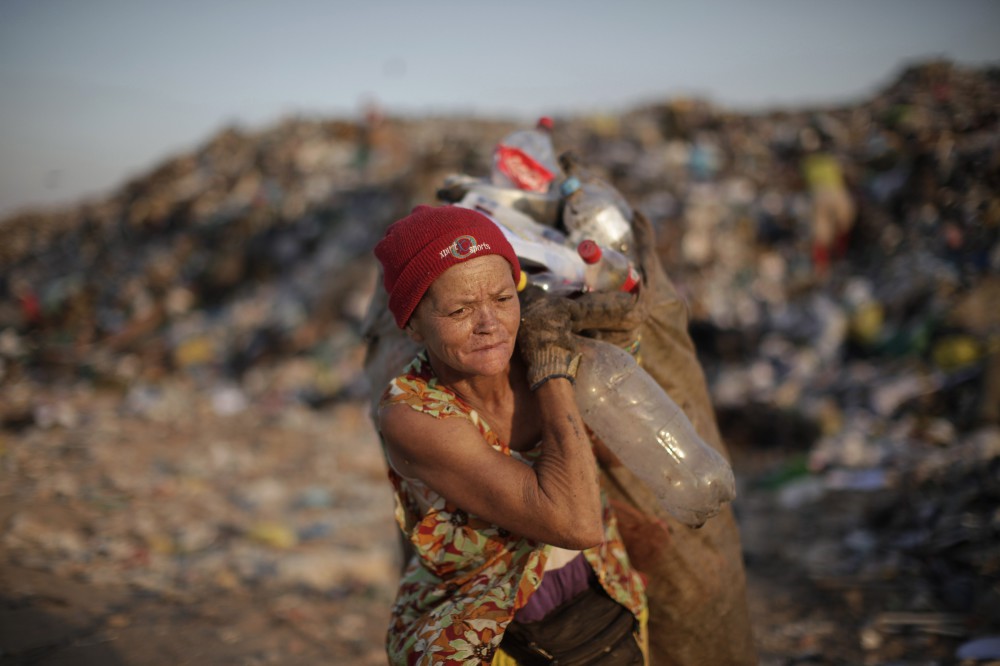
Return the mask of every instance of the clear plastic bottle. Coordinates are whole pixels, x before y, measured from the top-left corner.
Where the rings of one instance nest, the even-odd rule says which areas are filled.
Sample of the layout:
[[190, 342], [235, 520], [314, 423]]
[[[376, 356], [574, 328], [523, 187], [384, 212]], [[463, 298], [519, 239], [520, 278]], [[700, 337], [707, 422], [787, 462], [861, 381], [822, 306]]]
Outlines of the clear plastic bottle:
[[445, 179], [444, 186], [437, 191], [437, 197], [441, 202], [458, 203], [472, 191], [509, 208], [512, 208], [529, 216], [538, 223], [554, 229], [560, 222], [559, 216], [561, 203], [561, 196], [557, 187], [553, 187], [546, 193], [531, 192], [515, 188], [494, 185], [489, 179], [478, 178], [463, 174], [450, 174]]
[[566, 177], [561, 186], [563, 201], [562, 222], [571, 243], [576, 244], [587, 238], [596, 240], [600, 245], [613, 248], [628, 255], [633, 252], [633, 237], [630, 223], [632, 211], [620, 193], [611, 185], [587, 173], [577, 157], [568, 150], [558, 158]]
[[577, 247], [578, 253], [586, 265], [584, 273], [584, 279], [589, 291], [612, 291], [616, 290], [631, 292], [638, 288], [641, 277], [638, 271], [630, 260], [622, 253], [610, 248], [603, 248], [592, 239], [584, 239]]
[[471, 208], [487, 216], [497, 225], [513, 248], [520, 261], [522, 268], [529, 272], [551, 272], [561, 283], [572, 284], [584, 284], [584, 274], [586, 265], [578, 253], [565, 242], [565, 237], [559, 230], [535, 223], [530, 217], [513, 209], [497, 205], [470, 191], [458, 206]]
[[576, 398], [583, 420], [633, 474], [643, 481], [658, 499], [662, 507], [687, 525], [699, 526], [722, 509], [723, 504], [735, 499], [735, 481], [731, 468], [722, 455], [702, 440], [683, 411], [629, 353], [608, 342], [577, 336], [582, 358], [575, 382]]
[[471, 189], [458, 204], [463, 207], [474, 209], [487, 215], [523, 237], [532, 240], [547, 240], [560, 245], [567, 246], [567, 239], [564, 233], [553, 226], [549, 226], [539, 223], [529, 214], [491, 198], [477, 189]]
[[518, 286], [518, 291], [523, 291], [527, 286], [532, 285], [539, 287], [550, 294], [571, 297], [587, 291], [587, 286], [582, 280], [565, 277], [549, 270], [530, 272], [522, 269], [521, 276], [521, 282]]
[[514, 188], [541, 193], [547, 193], [560, 172], [551, 137], [552, 121], [549, 117], [541, 117], [534, 129], [519, 130], [509, 134], [502, 139], [494, 151], [491, 181], [494, 185], [507, 188]]

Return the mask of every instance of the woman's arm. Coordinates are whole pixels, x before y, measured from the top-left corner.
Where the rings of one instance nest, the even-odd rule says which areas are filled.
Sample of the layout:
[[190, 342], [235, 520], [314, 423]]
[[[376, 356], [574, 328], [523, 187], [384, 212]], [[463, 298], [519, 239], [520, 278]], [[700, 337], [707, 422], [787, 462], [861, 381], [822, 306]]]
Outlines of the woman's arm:
[[393, 467], [404, 476], [416, 478], [463, 510], [515, 533], [534, 540], [569, 549], [581, 549], [594, 546], [604, 540], [598, 474], [590, 443], [576, 405], [572, 384], [565, 377], [545, 381], [533, 394], [538, 402], [542, 434], [541, 455], [533, 467], [500, 452], [488, 445], [476, 427], [467, 420], [458, 418], [438, 418], [416, 411], [405, 405], [389, 405], [380, 413], [380, 426]]

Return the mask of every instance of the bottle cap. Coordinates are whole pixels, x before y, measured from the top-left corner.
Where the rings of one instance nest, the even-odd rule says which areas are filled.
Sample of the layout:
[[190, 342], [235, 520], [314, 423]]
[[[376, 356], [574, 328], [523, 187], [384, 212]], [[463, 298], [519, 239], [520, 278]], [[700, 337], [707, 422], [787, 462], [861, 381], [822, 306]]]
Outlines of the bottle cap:
[[641, 276], [636, 268], [630, 264], [627, 278], [626, 279], [619, 288], [622, 292], [633, 292], [640, 286]]
[[568, 196], [579, 189], [581, 185], [579, 179], [574, 176], [570, 176], [560, 185], [561, 192], [564, 196]]
[[590, 239], [585, 239], [579, 244], [577, 249], [578, 253], [585, 263], [590, 264], [594, 264], [601, 260], [603, 253], [601, 247], [594, 241]]

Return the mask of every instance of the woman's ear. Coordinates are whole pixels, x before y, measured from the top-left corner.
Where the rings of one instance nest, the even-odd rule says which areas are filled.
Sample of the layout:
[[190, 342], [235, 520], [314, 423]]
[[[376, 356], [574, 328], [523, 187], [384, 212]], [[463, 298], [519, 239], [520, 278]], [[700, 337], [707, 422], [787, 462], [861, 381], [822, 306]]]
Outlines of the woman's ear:
[[423, 343], [424, 339], [421, 334], [414, 325], [414, 320], [411, 316], [411, 318], [407, 323], [404, 328], [405, 333], [407, 334], [410, 339], [417, 343]]

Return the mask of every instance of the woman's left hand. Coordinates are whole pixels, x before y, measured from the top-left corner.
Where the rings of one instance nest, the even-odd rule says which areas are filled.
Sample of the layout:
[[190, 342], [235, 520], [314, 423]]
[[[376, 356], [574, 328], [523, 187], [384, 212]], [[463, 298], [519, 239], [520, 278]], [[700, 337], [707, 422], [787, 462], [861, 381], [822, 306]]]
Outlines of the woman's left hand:
[[574, 380], [580, 356], [572, 333], [573, 329], [574, 302], [565, 298], [551, 295], [536, 287], [529, 287], [522, 295], [522, 313], [518, 336], [518, 344], [521, 355], [526, 364], [529, 385], [533, 391], [550, 379], [558, 376]]

